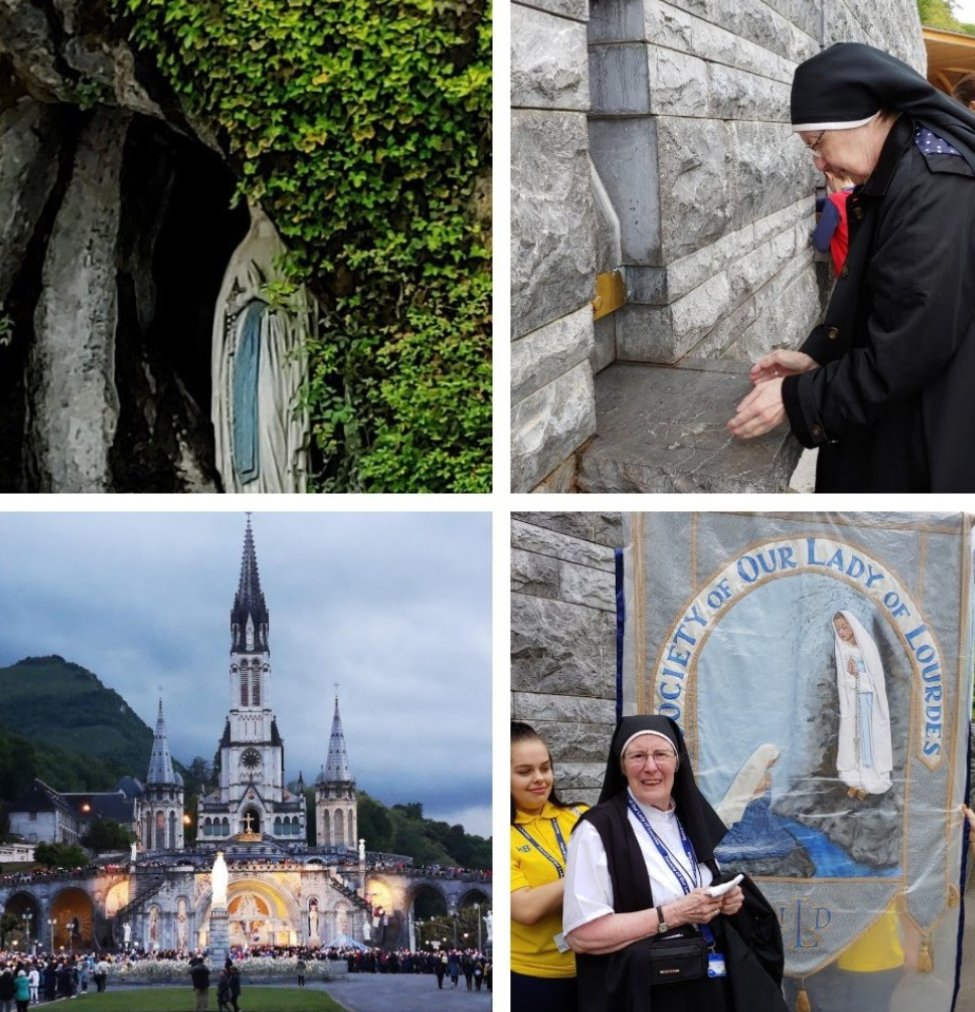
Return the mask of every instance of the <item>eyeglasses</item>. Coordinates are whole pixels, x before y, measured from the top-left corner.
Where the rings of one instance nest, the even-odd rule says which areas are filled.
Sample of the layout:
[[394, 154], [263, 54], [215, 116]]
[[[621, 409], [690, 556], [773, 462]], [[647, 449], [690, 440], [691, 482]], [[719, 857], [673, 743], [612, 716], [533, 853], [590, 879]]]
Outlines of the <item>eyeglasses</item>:
[[819, 154], [818, 148], [826, 131], [824, 128], [816, 138], [814, 142], [806, 145], [808, 150], [815, 156]]
[[641, 751], [624, 755], [624, 762], [632, 766], [639, 768], [646, 764], [648, 758], [652, 758], [654, 762], [657, 766], [665, 766], [670, 765], [676, 762], [677, 756], [675, 752], [666, 750], [657, 750], [659, 751], [647, 752]]

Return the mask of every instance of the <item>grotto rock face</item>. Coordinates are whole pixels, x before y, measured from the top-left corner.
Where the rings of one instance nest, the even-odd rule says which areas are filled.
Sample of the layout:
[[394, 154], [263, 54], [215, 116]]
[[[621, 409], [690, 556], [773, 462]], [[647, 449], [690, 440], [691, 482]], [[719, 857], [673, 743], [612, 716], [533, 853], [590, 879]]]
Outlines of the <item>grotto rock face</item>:
[[209, 419], [211, 330], [221, 277], [231, 254], [248, 229], [247, 208], [230, 208], [236, 180], [202, 127], [197, 131], [156, 72], [130, 50], [99, 3], [79, 0], [0, 0], [0, 491], [55, 492], [154, 491], [221, 491], [214, 464], [213, 435]]
[[56, 179], [60, 145], [56, 117], [51, 108], [24, 98], [0, 115], [0, 303], [5, 300]]
[[74, 492], [105, 491], [112, 487], [108, 459], [118, 420], [119, 400], [114, 377], [115, 344], [118, 302], [115, 280], [115, 252], [119, 219], [119, 186], [123, 146], [128, 116], [109, 110], [98, 112], [81, 133], [70, 181], [59, 209], [47, 248], [42, 275], [42, 292], [34, 318], [34, 341], [28, 378], [31, 468], [38, 491]]
[[123, 40], [114, 37], [111, 21], [100, 0], [0, 0], [0, 48], [10, 72], [22, 89], [40, 101], [73, 104], [97, 95], [110, 104], [151, 115], [163, 116], [159, 105], [137, 78], [135, 56]]

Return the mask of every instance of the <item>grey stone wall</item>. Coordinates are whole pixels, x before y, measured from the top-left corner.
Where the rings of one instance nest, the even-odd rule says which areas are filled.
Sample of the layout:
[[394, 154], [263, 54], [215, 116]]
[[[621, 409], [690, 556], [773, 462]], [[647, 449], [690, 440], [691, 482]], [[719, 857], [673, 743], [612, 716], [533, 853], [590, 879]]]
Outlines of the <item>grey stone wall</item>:
[[594, 803], [601, 782], [609, 740], [615, 723], [616, 608], [615, 597], [615, 549], [624, 543], [621, 513], [543, 513], [512, 514], [511, 588], [512, 600], [511, 655], [512, 718], [531, 723], [548, 742], [556, 767], [556, 783], [564, 799]]
[[[618, 360], [679, 365], [686, 359], [723, 358], [746, 362], [775, 346], [797, 344], [809, 330], [825, 295], [808, 239], [813, 223], [816, 176], [809, 158], [788, 127], [789, 90], [795, 65], [836, 40], [863, 40], [886, 49], [923, 71], [925, 59], [915, 0], [668, 0], [541, 0], [512, 4], [512, 487], [517, 491], [553, 489], [546, 477], [561, 466], [557, 489], [570, 487], [564, 464], [596, 430], [592, 374]], [[593, 327], [590, 307], [597, 270], [624, 268], [628, 305]]]
[[539, 0], [531, 4], [511, 4], [511, 93], [512, 339], [512, 488], [533, 489], [595, 431], [595, 405], [592, 369], [588, 361], [595, 347], [591, 309], [596, 262], [596, 222], [588, 148], [587, 116], [589, 105], [587, 50], [588, 0]]

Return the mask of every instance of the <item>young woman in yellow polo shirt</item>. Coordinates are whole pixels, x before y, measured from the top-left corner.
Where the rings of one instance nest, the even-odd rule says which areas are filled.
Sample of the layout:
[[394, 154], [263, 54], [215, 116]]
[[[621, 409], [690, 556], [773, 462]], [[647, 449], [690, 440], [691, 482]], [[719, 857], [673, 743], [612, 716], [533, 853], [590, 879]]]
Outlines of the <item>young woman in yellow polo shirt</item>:
[[561, 940], [563, 888], [566, 852], [572, 828], [586, 806], [571, 806], [560, 802], [554, 789], [554, 773], [548, 747], [534, 729], [525, 723], [511, 722], [511, 1012], [577, 1012], [575, 956]]

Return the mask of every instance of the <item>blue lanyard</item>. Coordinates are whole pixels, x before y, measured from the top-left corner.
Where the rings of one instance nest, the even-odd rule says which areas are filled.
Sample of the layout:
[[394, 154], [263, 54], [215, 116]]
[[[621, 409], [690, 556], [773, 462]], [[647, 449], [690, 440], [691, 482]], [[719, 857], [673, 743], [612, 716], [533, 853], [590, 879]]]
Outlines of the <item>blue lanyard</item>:
[[[641, 824], [686, 894], [692, 892], [682, 868], [675, 860], [662, 840], [652, 827], [644, 814], [629, 793], [627, 797], [629, 809]], [[679, 819], [676, 822], [684, 850], [689, 862], [692, 883], [696, 887], [701, 885], [703, 881], [697, 859], [691, 842], [684, 831]], [[712, 930], [708, 924], [700, 924], [698, 928], [712, 950], [715, 946], [715, 939]]]
[[684, 869], [680, 866], [664, 843], [652, 827], [644, 814], [632, 797], [628, 793], [628, 803], [629, 809], [641, 824], [656, 847], [661, 856], [675, 876], [685, 894], [690, 893], [693, 887], [699, 887], [702, 883], [699, 866], [692, 844], [687, 837], [679, 820], [676, 821], [682, 844], [689, 863], [692, 884], [689, 885], [684, 874]]
[[[564, 866], [537, 841], [528, 832], [523, 826], [515, 824], [514, 828], [541, 854], [551, 862], [555, 868], [560, 879], [565, 875]], [[567, 857], [567, 848], [556, 818], [550, 820], [564, 863]]]

